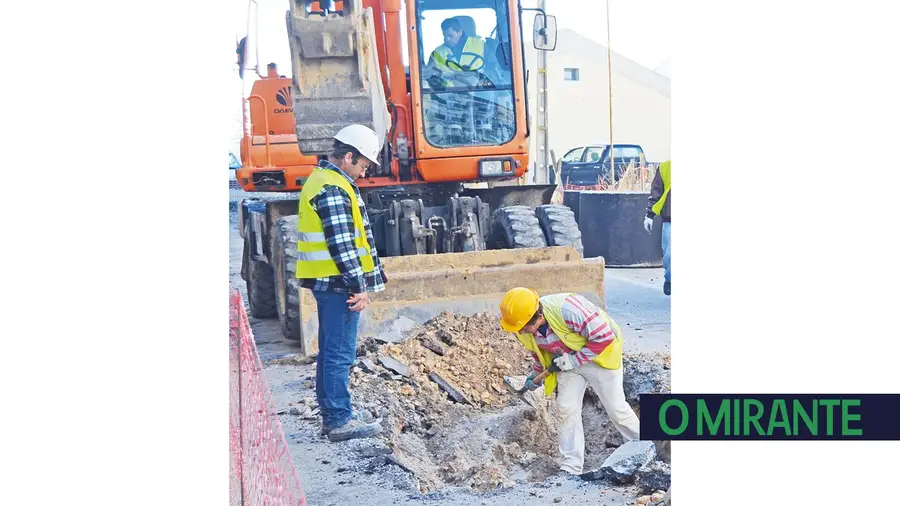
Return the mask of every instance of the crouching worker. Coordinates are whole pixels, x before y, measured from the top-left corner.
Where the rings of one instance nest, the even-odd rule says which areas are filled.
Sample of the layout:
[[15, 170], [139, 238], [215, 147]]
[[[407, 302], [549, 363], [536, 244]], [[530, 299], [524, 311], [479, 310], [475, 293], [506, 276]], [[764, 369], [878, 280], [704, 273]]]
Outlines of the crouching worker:
[[518, 287], [508, 291], [501, 302], [501, 328], [513, 333], [534, 358], [533, 371], [526, 382], [526, 387], [532, 391], [540, 386], [532, 381], [553, 361], [561, 372], [548, 374], [543, 382], [545, 395], [550, 397], [557, 388], [557, 406], [559, 413], [559, 449], [563, 459], [561, 470], [576, 475], [583, 474], [584, 454], [584, 436], [582, 420], [582, 405], [586, 387], [590, 385], [597, 394], [611, 421], [627, 441], [639, 439], [639, 419], [626, 401], [623, 385], [622, 344], [621, 330], [609, 315], [582, 296], [565, 293], [540, 296], [530, 288]]

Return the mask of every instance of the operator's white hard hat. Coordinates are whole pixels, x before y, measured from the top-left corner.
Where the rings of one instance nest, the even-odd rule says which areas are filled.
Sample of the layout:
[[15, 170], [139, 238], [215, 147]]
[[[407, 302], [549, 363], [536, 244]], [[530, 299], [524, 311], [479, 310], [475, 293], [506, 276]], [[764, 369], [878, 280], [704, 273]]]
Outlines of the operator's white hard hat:
[[377, 166], [380, 166], [378, 159], [381, 149], [381, 145], [375, 132], [371, 129], [363, 125], [357, 124], [352, 124], [341, 129], [334, 137], [334, 139], [355, 148], [365, 157]]

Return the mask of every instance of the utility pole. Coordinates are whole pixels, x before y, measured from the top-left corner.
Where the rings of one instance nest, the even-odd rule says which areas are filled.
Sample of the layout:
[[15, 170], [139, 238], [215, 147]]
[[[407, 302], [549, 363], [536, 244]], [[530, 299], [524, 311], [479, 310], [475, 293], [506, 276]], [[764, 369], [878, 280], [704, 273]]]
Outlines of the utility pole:
[[611, 42], [610, 27], [609, 4], [609, 0], [606, 0], [606, 15], [608, 42], [607, 41], [608, 63], [608, 79], [609, 101], [609, 123], [610, 167], [611, 171], [610, 178], [610, 189], [614, 191], [616, 181], [614, 155], [613, 132], [612, 92], [611, 56]]
[[[547, 86], [548, 82], [547, 69], [547, 50], [536, 50], [537, 65], [536, 80], [538, 93], [536, 99], [537, 110], [536, 115], [536, 137], [537, 151], [535, 158], [535, 184], [549, 184], [549, 172], [551, 164], [550, 157], [548, 122], [548, 113]], [[537, 8], [546, 13], [546, 0], [537, 0]]]

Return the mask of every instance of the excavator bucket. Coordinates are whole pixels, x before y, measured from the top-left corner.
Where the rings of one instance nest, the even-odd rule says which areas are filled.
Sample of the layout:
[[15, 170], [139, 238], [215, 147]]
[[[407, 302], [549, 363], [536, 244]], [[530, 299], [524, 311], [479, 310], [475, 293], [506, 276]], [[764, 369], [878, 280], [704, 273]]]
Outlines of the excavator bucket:
[[342, 13], [326, 12], [318, 7], [327, 2], [311, 2], [307, 0], [291, 0], [286, 22], [292, 59], [293, 83], [293, 112], [300, 151], [307, 155], [320, 155], [329, 153], [333, 142], [333, 135], [348, 124], [362, 124], [371, 127], [379, 136], [379, 140], [383, 143], [391, 121], [387, 107], [381, 74], [377, 61], [376, 31], [371, 7], [363, 9], [360, 0], [344, 0]]
[[[499, 303], [506, 291], [517, 286], [531, 287], [541, 294], [565, 292], [579, 293], [605, 309], [604, 278], [604, 258], [583, 259], [572, 246], [560, 246], [546, 248], [477, 251], [473, 252], [391, 257], [382, 259], [388, 281], [385, 291], [372, 295], [370, 305], [361, 315], [359, 334], [361, 338], [375, 336], [398, 318], [405, 317], [421, 324], [444, 311], [469, 315], [481, 312], [499, 314]], [[301, 353], [305, 355], [315, 354], [318, 350], [317, 336], [318, 326], [315, 301], [311, 292], [301, 288], [300, 301], [302, 328]]]

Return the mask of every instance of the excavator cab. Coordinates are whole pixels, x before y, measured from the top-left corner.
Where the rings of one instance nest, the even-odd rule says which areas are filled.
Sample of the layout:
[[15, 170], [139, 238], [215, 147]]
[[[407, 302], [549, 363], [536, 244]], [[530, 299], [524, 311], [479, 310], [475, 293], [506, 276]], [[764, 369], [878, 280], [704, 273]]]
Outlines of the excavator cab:
[[[514, 81], [525, 74], [520, 56], [514, 68], [510, 37], [510, 7], [508, 1], [458, 0], [420, 0], [415, 3], [418, 49], [420, 69], [418, 86], [422, 102], [422, 122], [425, 142], [431, 147], [438, 149], [506, 146], [513, 141], [518, 129]], [[517, 147], [512, 152], [522, 152]]]

